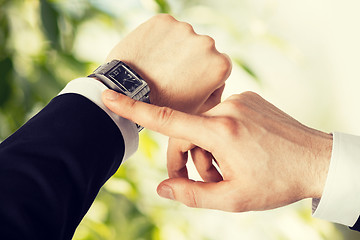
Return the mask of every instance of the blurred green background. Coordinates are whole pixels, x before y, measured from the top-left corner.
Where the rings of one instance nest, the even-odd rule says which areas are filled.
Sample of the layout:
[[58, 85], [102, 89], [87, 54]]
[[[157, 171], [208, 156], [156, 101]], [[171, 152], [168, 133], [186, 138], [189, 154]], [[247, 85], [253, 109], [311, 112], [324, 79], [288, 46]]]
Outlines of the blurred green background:
[[[207, 0], [56, 0], [0, 0], [0, 141], [7, 137], [38, 111], [72, 79], [87, 75], [104, 60], [107, 54], [118, 41], [139, 24], [157, 13], [170, 13], [180, 20], [190, 22], [198, 33], [210, 35], [215, 39], [219, 50], [228, 53], [233, 61], [233, 70], [223, 97], [246, 90], [255, 90], [304, 123], [325, 131], [336, 129], [355, 132], [360, 131], [358, 124], [359, 117], [353, 110], [356, 100], [360, 101], [354, 88], [357, 66], [352, 64], [358, 49], [352, 49], [359, 36], [352, 31], [353, 17], [357, 4], [349, 1], [350, 5], [335, 3], [329, 4], [325, 1], [243, 0], [227, 0], [223, 1]], [[193, 209], [158, 197], [155, 190], [158, 183], [167, 177], [165, 156], [166, 140], [163, 136], [144, 130], [140, 137], [140, 151], [122, 165], [118, 171], [105, 185], [91, 208], [76, 231], [74, 240], [113, 239], [215, 240], [226, 239], [359, 239], [360, 235], [343, 227], [320, 220], [311, 217], [311, 202], [306, 200], [283, 208], [265, 212], [235, 214], [209, 210]], [[200, 178], [190, 165], [190, 174], [195, 179]], [[337, 13], [342, 13], [342, 21], [332, 20]], [[341, 38], [350, 34], [350, 38]]]

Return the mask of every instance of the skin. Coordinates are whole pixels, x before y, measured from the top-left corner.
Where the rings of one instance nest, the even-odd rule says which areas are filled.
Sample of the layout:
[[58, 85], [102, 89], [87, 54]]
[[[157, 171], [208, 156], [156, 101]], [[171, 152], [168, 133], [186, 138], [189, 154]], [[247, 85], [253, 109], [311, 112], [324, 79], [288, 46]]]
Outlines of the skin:
[[196, 34], [190, 24], [178, 21], [170, 15], [164, 14], [160, 14], [143, 23], [118, 43], [112, 50], [108, 56], [106, 61], [108, 62], [114, 59], [120, 60], [126, 63], [144, 78], [151, 90], [150, 97], [151, 102], [159, 106], [167, 106], [177, 110], [193, 113], [199, 112], [203, 112], [213, 107], [220, 102], [225, 82], [231, 71], [231, 62], [228, 56], [217, 51], [214, 40], [208, 36]]
[[[171, 137], [168, 152], [168, 169], [170, 178], [162, 182], [158, 187], [157, 191], [160, 196], [179, 201], [191, 207], [217, 209], [226, 211], [239, 212], [271, 209], [290, 204], [305, 198], [320, 198], [325, 184], [332, 150], [332, 135], [315, 130], [303, 125], [265, 100], [257, 94], [250, 92], [234, 95], [205, 113], [198, 115], [185, 113], [166, 107], [160, 107], [136, 101], [107, 89], [103, 94], [103, 101], [110, 110], [145, 127]], [[204, 181], [195, 181], [188, 179], [186, 165], [189, 150], [192, 155], [196, 167]], [[216, 170], [214, 164], [218, 165], [220, 172]]]

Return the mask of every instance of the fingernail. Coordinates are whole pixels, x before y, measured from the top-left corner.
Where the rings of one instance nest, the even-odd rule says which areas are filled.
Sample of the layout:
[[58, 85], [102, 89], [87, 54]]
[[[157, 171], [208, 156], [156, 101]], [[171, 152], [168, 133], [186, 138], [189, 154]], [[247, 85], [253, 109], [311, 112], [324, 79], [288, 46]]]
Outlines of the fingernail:
[[106, 90], [105, 92], [104, 90], [104, 94], [103, 92], [105, 98], [108, 100], [113, 101], [117, 99], [119, 94], [119, 93], [116, 92], [111, 90]]
[[167, 185], [162, 185], [158, 192], [158, 193], [161, 197], [170, 199], [174, 200], [175, 199], [174, 194], [172, 188]]

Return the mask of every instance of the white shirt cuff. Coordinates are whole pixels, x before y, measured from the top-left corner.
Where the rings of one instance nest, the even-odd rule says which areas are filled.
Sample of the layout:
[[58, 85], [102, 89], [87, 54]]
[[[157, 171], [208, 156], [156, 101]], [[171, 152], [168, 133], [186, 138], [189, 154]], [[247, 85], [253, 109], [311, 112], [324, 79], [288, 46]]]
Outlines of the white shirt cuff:
[[356, 222], [360, 214], [360, 137], [358, 136], [335, 132], [333, 135], [333, 146], [331, 159], [327, 178], [321, 199], [313, 199], [313, 216], [318, 218], [352, 227]]
[[104, 104], [101, 97], [104, 90], [108, 89], [105, 85], [98, 81], [92, 78], [85, 77], [73, 80], [67, 84], [63, 90], [58, 94], [60, 95], [69, 93], [73, 93], [81, 95], [89, 99], [90, 100], [106, 112], [115, 123], [118, 127], [122, 134], [124, 140], [125, 146], [125, 151], [123, 161], [124, 161], [137, 151], [139, 139], [138, 132], [136, 125], [132, 122], [117, 115], [108, 109]]

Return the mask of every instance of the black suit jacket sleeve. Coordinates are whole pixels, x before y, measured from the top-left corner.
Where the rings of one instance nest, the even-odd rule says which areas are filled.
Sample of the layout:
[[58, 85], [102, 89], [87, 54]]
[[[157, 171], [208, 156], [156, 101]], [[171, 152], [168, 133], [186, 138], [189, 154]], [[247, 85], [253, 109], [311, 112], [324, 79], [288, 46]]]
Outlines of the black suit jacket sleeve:
[[119, 166], [124, 154], [124, 140], [117, 126], [104, 111], [85, 97], [75, 94], [64, 94], [53, 99], [45, 108], [0, 145], [0, 239], [71, 239], [76, 228], [89, 208], [101, 187], [115, 172]]
[[355, 230], [360, 232], [360, 216], [357, 221], [353, 227], [350, 227], [350, 229]]

